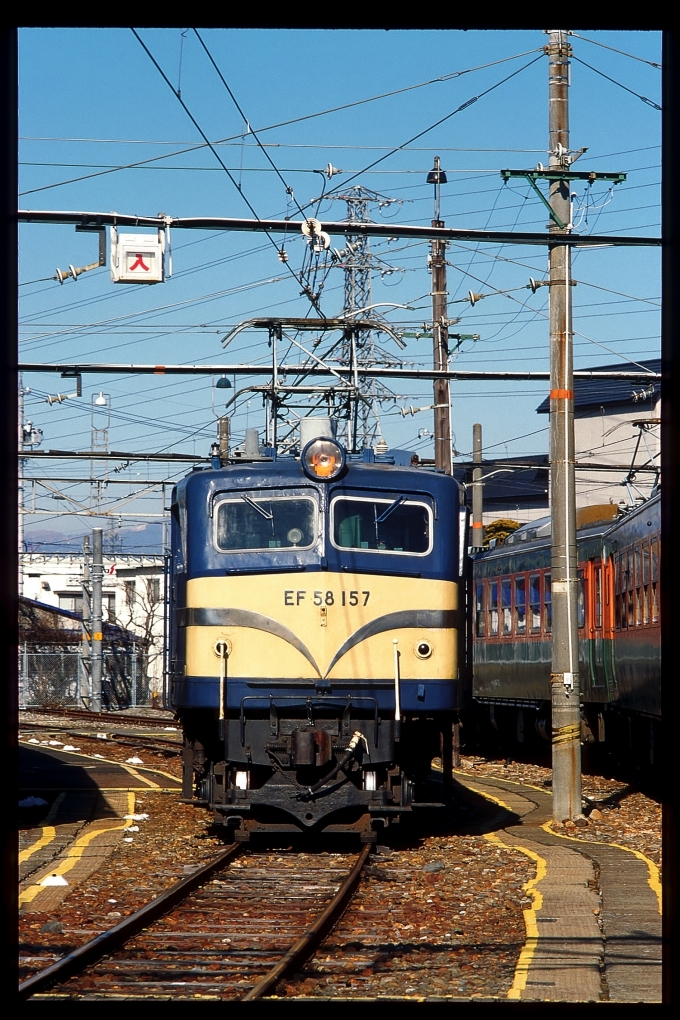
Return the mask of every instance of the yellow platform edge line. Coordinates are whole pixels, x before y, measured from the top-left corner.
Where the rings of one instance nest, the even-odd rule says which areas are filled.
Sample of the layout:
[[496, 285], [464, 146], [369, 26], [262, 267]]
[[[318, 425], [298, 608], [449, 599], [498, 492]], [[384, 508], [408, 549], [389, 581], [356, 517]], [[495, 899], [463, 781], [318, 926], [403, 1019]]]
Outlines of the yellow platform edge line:
[[486, 833], [485, 838], [493, 843], [520, 851], [536, 862], [536, 873], [533, 879], [523, 885], [523, 889], [532, 901], [532, 907], [523, 910], [526, 935], [526, 940], [519, 957], [514, 973], [512, 985], [507, 993], [506, 999], [519, 1000], [526, 986], [530, 967], [537, 947], [539, 936], [537, 924], [537, 912], [542, 908], [543, 902], [542, 893], [535, 887], [547, 874], [547, 861], [536, 853], [519, 844], [506, 844], [494, 833]]
[[[61, 863], [54, 870], [50, 870], [50, 874], [62, 876], [73, 868], [82, 857], [87, 846], [98, 836], [108, 832], [127, 829], [132, 823], [132, 818], [123, 820], [123, 824], [94, 830], [84, 834], [76, 840]], [[36, 882], [19, 894], [19, 906], [32, 901], [45, 887]], [[128, 792], [128, 815], [134, 814], [135, 796], [134, 792]]]
[[62, 791], [58, 795], [49, 810], [43, 821], [41, 836], [29, 847], [19, 852], [19, 864], [23, 863], [27, 860], [40, 849], [52, 842], [56, 835], [56, 828], [49, 824], [54, 821], [60, 806], [66, 796], [66, 791]]
[[552, 827], [552, 823], [549, 821], [540, 826], [547, 832], [559, 838], [579, 843], [612, 846], [632, 854], [645, 863], [648, 870], [648, 884], [657, 898], [658, 912], [662, 915], [662, 886], [658, 867], [653, 861], [640, 851], [616, 843], [593, 839], [588, 840], [570, 836], [556, 832]]
[[50, 843], [56, 836], [56, 829], [52, 826], [42, 826], [41, 836], [29, 847], [19, 852], [19, 864], [23, 863], [39, 850]]
[[[518, 850], [536, 862], [536, 875], [522, 887], [532, 901], [532, 907], [523, 910], [526, 935], [526, 940], [519, 957], [515, 970], [512, 984], [506, 995], [506, 999], [519, 1000], [527, 982], [530, 966], [536, 950], [539, 936], [536, 915], [543, 905], [542, 893], [535, 887], [547, 875], [547, 862], [538, 854], [519, 844], [506, 844], [494, 833], [485, 833], [484, 838], [491, 842], [504, 847]], [[485, 798], [512, 813], [512, 810], [507, 803], [483, 790], [474, 790]], [[473, 789], [468, 783], [468, 788]]]

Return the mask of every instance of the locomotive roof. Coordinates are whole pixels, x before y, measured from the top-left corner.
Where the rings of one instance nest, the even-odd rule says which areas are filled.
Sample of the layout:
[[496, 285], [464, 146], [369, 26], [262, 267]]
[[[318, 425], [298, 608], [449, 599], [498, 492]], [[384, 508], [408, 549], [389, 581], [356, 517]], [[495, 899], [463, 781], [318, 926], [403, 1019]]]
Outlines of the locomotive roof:
[[176, 490], [189, 486], [202, 488], [214, 485], [230, 484], [240, 488], [249, 487], [253, 488], [315, 486], [328, 484], [334, 488], [364, 488], [393, 491], [402, 488], [406, 491], [431, 493], [433, 497], [451, 498], [452, 485], [460, 489], [458, 482], [450, 476], [438, 471], [418, 466], [390, 463], [390, 458], [377, 458], [370, 463], [348, 457], [346, 471], [340, 478], [327, 483], [320, 481], [313, 481], [304, 474], [300, 460], [291, 456], [268, 461], [256, 460], [233, 462], [217, 469], [208, 468], [191, 472], [177, 483]]

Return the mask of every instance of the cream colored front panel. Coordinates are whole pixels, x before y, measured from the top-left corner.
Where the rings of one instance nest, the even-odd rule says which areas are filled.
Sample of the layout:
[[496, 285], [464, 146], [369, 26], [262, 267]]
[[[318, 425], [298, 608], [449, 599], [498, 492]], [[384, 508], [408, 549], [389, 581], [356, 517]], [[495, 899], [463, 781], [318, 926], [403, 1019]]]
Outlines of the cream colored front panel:
[[[315, 678], [328, 675], [331, 679], [394, 678], [394, 638], [398, 643], [402, 679], [453, 679], [457, 671], [455, 631], [449, 627], [403, 626], [403, 614], [390, 625], [389, 615], [430, 611], [455, 611], [458, 607], [458, 590], [455, 582], [358, 574], [317, 572], [311, 574], [261, 575], [191, 579], [187, 585], [187, 606], [191, 609], [239, 610], [256, 615], [262, 628], [270, 621], [277, 634], [250, 626], [187, 626], [187, 675], [218, 675], [220, 661], [213, 651], [216, 641], [225, 638], [231, 643], [227, 670], [232, 676], [247, 677]], [[415, 645], [428, 641], [433, 651], [427, 659], [416, 656]], [[356, 633], [366, 627], [388, 628], [362, 637]], [[351, 645], [342, 653], [344, 644]]]

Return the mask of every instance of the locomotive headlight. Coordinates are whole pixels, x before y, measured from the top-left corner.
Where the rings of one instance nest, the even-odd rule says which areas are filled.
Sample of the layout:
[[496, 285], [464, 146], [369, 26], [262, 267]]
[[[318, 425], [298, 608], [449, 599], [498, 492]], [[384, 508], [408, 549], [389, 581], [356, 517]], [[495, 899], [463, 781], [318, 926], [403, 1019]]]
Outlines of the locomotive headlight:
[[339, 443], [331, 439], [325, 438], [317, 438], [308, 443], [302, 452], [301, 460], [303, 468], [307, 476], [314, 480], [330, 481], [337, 477], [342, 471], [345, 465], [345, 452]]

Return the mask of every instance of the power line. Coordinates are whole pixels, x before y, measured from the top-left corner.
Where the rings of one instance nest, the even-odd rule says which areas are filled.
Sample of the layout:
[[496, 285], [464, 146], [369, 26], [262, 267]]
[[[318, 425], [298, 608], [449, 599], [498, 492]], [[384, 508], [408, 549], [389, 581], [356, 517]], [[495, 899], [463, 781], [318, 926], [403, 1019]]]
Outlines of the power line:
[[620, 82], [594, 67], [576, 56], [572, 56], [572, 59], [584, 65], [597, 74], [629, 93], [637, 97], [644, 103], [662, 113], [662, 107], [653, 101], [629, 88]]
[[[450, 73], [441, 77], [401, 89], [345, 104], [310, 114], [304, 115], [258, 129], [260, 134], [283, 127], [348, 109], [442, 81], [446, 81], [479, 70], [522, 57], [536, 50], [528, 51], [472, 68]], [[149, 159], [120, 166], [113, 169], [106, 169], [99, 172], [21, 192], [20, 195], [30, 194], [73, 183], [125, 169], [129, 169], [156, 161], [202, 149], [206, 145], [193, 145], [178, 151]], [[222, 139], [212, 144], [224, 144], [244, 138], [246, 135], [240, 134]], [[53, 138], [57, 141], [113, 141], [113, 140]], [[137, 144], [133, 141], [126, 142], [122, 140], [124, 144]], [[150, 143], [148, 144], [175, 144], [173, 143]], [[38, 138], [34, 140], [46, 140]]]
[[651, 61], [636, 55], [634, 55], [583, 36], [576, 32], [571, 31], [567, 34], [581, 40], [630, 58], [648, 65], [660, 70], [662, 69], [662, 65], [658, 63]]
[[[224, 163], [219, 154], [185, 103], [172, 85], [169, 79], [135, 29], [130, 29], [184, 110], [219, 163], [257, 221], [261, 222], [259, 215], [245, 195], [242, 189]], [[288, 263], [284, 263], [285, 267], [305, 293], [313, 306], [322, 318], [324, 317], [316, 299], [309, 289], [295, 271]], [[278, 255], [279, 248], [268, 230], [264, 232]]]
[[367, 166], [361, 171], [355, 174], [327, 194], [326, 198], [338, 190], [344, 190], [351, 181], [362, 174], [367, 172], [380, 163], [447, 121], [472, 105], [531, 66], [543, 57], [543, 49], [540, 54], [522, 67], [480, 93], [479, 95], [472, 97], [448, 114], [400, 145], [392, 149], [387, 153]]

